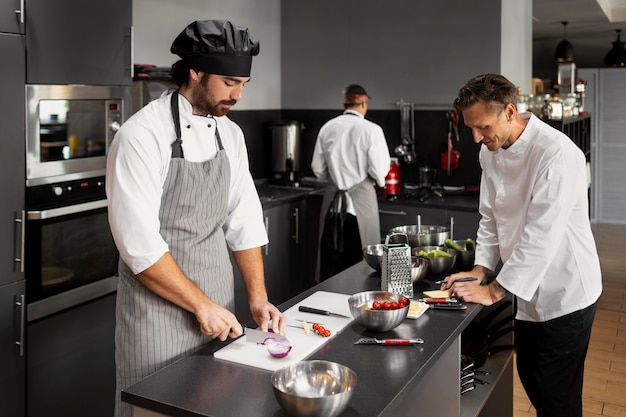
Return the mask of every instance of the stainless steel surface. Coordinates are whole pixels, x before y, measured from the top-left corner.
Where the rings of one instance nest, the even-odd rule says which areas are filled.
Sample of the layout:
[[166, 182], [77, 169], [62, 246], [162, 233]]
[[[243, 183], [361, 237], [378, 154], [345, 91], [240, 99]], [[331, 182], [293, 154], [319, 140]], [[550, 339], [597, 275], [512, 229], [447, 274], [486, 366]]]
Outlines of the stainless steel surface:
[[[383, 255], [381, 263], [381, 289], [412, 298], [413, 294], [413, 282], [411, 276], [411, 251], [408, 242], [408, 236], [403, 233], [392, 233], [386, 237], [383, 249]], [[398, 237], [403, 237], [404, 243], [390, 243], [393, 237], [397, 241]]]
[[19, 346], [19, 355], [20, 357], [24, 356], [25, 325], [25, 313], [26, 309], [25, 302], [25, 298], [24, 294], [19, 294], [21, 295], [15, 297], [15, 305], [17, 312], [16, 316], [18, 319], [17, 327], [19, 330], [18, 335], [19, 333], [18, 339], [15, 343]]
[[52, 314], [114, 292], [117, 290], [118, 276], [112, 276], [89, 284], [72, 289], [36, 302], [29, 303], [27, 307], [27, 311], [28, 323]]
[[25, 242], [25, 223], [26, 215], [24, 210], [21, 210], [19, 216], [14, 219], [16, 227], [20, 229], [16, 230], [15, 237], [17, 239], [19, 235], [20, 242], [15, 245], [16, 251], [20, 252], [14, 256], [14, 263], [19, 263], [19, 271], [23, 273], [24, 271], [24, 264]]
[[[475, 258], [475, 250], [470, 250], [465, 249], [463, 250], [457, 251], [457, 264], [462, 267], [473, 267]], [[466, 240], [454, 240], [454, 242], [461, 246], [461, 247], [466, 248]]]
[[95, 201], [57, 208], [45, 210], [39, 210], [27, 211], [27, 220], [41, 220], [53, 218], [71, 214], [75, 214], [101, 208], [107, 207], [107, 199]]
[[413, 283], [418, 282], [425, 278], [427, 276], [430, 269], [430, 264], [426, 259], [416, 256], [411, 256], [411, 278]]
[[374, 245], [369, 245], [363, 248], [362, 253], [363, 251], [363, 257], [367, 264], [374, 269], [379, 272], [381, 271], [381, 265], [383, 253], [383, 249], [384, 245], [382, 244], [376, 244]]
[[421, 250], [428, 253], [429, 251], [437, 249], [449, 253], [450, 257], [424, 257], [422, 258], [428, 260], [430, 267], [430, 274], [437, 275], [445, 274], [451, 271], [455, 264], [458, 251], [444, 246], [419, 246], [412, 249], [412, 254], [417, 256]]
[[436, 246], [443, 245], [446, 239], [450, 238], [450, 228], [446, 226], [426, 225], [401, 225], [403, 226], [398, 226], [391, 229], [390, 233], [406, 233], [409, 239], [409, 244], [412, 248], [419, 246]]
[[300, 141], [300, 135], [302, 127], [301, 123], [294, 121], [280, 121], [271, 125], [272, 133], [272, 171], [281, 173], [296, 172], [300, 172], [300, 150], [301, 146]]
[[[41, 85], [27, 84], [26, 89], [26, 178], [27, 186], [71, 180], [87, 172], [96, 173], [92, 176], [104, 175], [106, 163], [106, 153], [116, 130], [130, 114], [130, 87], [118, 86], [57, 85]], [[42, 160], [40, 130], [40, 103], [54, 100], [69, 103], [73, 100], [91, 101], [102, 100], [105, 104], [102, 113], [97, 116], [104, 125], [96, 137], [81, 139], [102, 140], [104, 148], [103, 155], [55, 160]], [[87, 126], [94, 122], [93, 114], [87, 112], [78, 116], [77, 125]]]
[[290, 344], [289, 340], [283, 335], [278, 334], [268, 331], [263, 331], [259, 329], [245, 328], [244, 326], [244, 332], [247, 342], [257, 343], [261, 343], [269, 338], [273, 338], [278, 342]]
[[311, 361], [304, 361], [285, 367], [274, 372], [271, 377], [273, 391], [277, 400], [287, 415], [303, 417], [335, 417], [343, 412], [351, 398], [357, 383], [357, 376], [355, 372], [346, 366], [328, 361], [315, 360]]
[[382, 302], [387, 301], [394, 301], [399, 302], [403, 296], [386, 291], [366, 291], [352, 295], [348, 300], [351, 314], [357, 322], [368, 330], [380, 332], [385, 332], [393, 329], [402, 323], [408, 315], [409, 305], [403, 308], [391, 310], [375, 310], [371, 309], [373, 302], [377, 300]]

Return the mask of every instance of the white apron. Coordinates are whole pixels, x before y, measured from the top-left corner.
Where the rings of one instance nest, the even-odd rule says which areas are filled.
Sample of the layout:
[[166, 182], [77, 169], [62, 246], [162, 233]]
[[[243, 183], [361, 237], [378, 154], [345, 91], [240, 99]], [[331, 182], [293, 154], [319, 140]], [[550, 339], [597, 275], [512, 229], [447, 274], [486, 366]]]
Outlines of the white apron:
[[[226, 220], [228, 193], [230, 178], [230, 166], [217, 129], [216, 138], [219, 149], [215, 158], [201, 163], [186, 161], [183, 156], [178, 107], [178, 92], [172, 93], [172, 114], [178, 139], [172, 144], [172, 157], [167, 177], [164, 184], [159, 215], [161, 235], [168, 244], [171, 254], [181, 269], [210, 299], [234, 312], [234, 287], [233, 272], [222, 227]], [[208, 343], [211, 339], [200, 331], [199, 324], [193, 314], [158, 296], [143, 285], [124, 262], [120, 260], [116, 313], [116, 417], [131, 417], [132, 411], [131, 406], [121, 402], [121, 390], [139, 381], [154, 372]]]

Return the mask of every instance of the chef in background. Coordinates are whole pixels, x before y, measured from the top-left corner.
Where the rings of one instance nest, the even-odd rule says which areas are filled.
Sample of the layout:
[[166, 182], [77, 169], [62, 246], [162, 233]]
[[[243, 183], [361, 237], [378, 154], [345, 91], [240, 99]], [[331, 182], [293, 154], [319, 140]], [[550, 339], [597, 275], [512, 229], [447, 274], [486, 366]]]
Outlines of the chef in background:
[[381, 127], [365, 118], [370, 97], [362, 86], [353, 84], [344, 89], [344, 112], [323, 125], [319, 132], [313, 154], [311, 168], [317, 179], [330, 182], [321, 211], [325, 214], [320, 247], [320, 279], [324, 280], [362, 260], [362, 248], [367, 245], [380, 243], [379, 215], [375, 184], [381, 187], [385, 186], [385, 178], [390, 168], [390, 158], [387, 143]]
[[[588, 196], [584, 154], [569, 137], [545, 123], [529, 112], [517, 113], [517, 87], [504, 77], [496, 74], [484, 74], [469, 80], [460, 90], [453, 106], [463, 115], [465, 125], [471, 129], [474, 142], [482, 144], [479, 156], [482, 172], [480, 191], [480, 222], [473, 270], [451, 275], [441, 289], [449, 289], [456, 297], [466, 301], [490, 305], [501, 300], [508, 292], [516, 296], [517, 306], [514, 333], [519, 377], [539, 417], [582, 417], [582, 396], [584, 364], [598, 299], [602, 290], [600, 264], [588, 216]], [[454, 282], [465, 276], [484, 278], [486, 270], [495, 270], [500, 259], [504, 265], [492, 282]]]
[[172, 76], [179, 90], [167, 92], [132, 116], [116, 134], [108, 156], [106, 180], [110, 225], [120, 256], [116, 319], [116, 416], [131, 416], [131, 406], [120, 401], [120, 391], [216, 338], [222, 341], [240, 336], [243, 329], [234, 314], [234, 286], [233, 271], [228, 252], [229, 247], [245, 282], [251, 314], [262, 330], [267, 330], [271, 319], [273, 331], [283, 333], [284, 315], [268, 301], [265, 285], [261, 249], [268, 241], [263, 221], [261, 205], [249, 170], [247, 149], [241, 129], [225, 115], [241, 99], [243, 86], [250, 80], [252, 57], [259, 53], [259, 46], [246, 29], [225, 21], [208, 20], [192, 22], [174, 40], [170, 51], [182, 58], [172, 66]]

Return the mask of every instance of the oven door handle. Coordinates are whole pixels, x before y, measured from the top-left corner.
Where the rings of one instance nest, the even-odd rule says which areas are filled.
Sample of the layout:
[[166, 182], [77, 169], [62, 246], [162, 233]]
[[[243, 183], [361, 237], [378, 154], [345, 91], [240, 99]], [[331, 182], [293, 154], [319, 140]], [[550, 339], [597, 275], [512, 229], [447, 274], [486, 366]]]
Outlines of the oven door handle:
[[59, 217], [67, 215], [79, 213], [107, 207], [107, 200], [105, 199], [63, 207], [44, 210], [39, 210], [27, 211], [26, 215], [28, 220], [42, 220]]

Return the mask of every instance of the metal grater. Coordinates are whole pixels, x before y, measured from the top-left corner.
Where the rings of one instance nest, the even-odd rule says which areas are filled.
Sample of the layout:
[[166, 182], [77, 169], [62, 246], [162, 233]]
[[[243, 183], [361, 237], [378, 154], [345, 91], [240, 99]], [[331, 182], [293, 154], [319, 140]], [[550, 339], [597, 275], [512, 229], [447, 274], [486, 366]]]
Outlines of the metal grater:
[[[411, 277], [411, 249], [408, 243], [408, 236], [403, 233], [392, 233], [386, 237], [383, 249], [381, 283], [381, 290], [387, 291], [405, 296], [409, 298], [413, 298], [413, 283]], [[390, 238], [394, 238], [394, 242], [397, 236], [403, 236], [406, 243], [389, 243]]]

